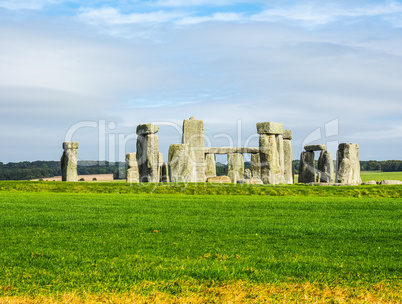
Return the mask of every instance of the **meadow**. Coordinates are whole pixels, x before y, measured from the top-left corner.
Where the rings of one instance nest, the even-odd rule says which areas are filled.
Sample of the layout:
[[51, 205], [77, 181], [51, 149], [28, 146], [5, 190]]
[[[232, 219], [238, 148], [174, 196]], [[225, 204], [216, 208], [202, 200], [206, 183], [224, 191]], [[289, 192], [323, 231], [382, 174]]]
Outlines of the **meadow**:
[[0, 182], [0, 303], [203, 303], [207, 302], [256, 303], [263, 301], [277, 303], [402, 303], [402, 186], [317, 187], [300, 185], [280, 186], [207, 185], [203, 184], [175, 185], [158, 184], [145, 186], [111, 183], [7, 182]]

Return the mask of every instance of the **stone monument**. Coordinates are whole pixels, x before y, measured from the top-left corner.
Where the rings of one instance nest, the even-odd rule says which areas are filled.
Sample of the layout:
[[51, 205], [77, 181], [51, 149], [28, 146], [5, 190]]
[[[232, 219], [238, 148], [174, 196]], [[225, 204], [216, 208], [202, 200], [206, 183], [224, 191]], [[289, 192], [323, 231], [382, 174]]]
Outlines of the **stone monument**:
[[73, 182], [78, 181], [77, 164], [77, 150], [79, 146], [78, 142], [64, 142], [63, 145], [64, 152], [61, 158], [62, 181], [66, 181]]

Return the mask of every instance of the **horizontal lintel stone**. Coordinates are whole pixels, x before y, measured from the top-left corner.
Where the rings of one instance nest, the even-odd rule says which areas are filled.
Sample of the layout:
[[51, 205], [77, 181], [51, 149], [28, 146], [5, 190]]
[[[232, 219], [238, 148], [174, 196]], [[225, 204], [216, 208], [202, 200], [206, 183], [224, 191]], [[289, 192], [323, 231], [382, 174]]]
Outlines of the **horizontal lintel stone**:
[[138, 124], [136, 131], [137, 135], [141, 135], [154, 134], [158, 132], [159, 128], [159, 126], [154, 124], [140, 124], [139, 126]]
[[283, 134], [283, 124], [274, 122], [260, 122], [262, 123], [257, 123], [257, 133], [260, 134], [279, 135]]
[[304, 148], [306, 151], [318, 151], [327, 150], [326, 145], [308, 145], [304, 146]]

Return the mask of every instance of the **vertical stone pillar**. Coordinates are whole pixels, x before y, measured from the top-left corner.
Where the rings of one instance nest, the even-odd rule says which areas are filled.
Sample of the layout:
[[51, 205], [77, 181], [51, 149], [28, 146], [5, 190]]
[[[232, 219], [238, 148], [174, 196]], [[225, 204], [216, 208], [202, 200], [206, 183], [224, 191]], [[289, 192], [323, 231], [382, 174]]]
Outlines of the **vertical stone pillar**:
[[205, 171], [206, 179], [210, 178], [208, 177], [212, 177], [216, 176], [216, 161], [215, 154], [213, 154], [207, 153], [209, 154], [205, 154]]
[[159, 182], [159, 148], [158, 135], [156, 135], [159, 129], [158, 125], [148, 124], [142, 124], [137, 127], [137, 160], [139, 172], [139, 182]]
[[228, 154], [228, 177], [231, 179], [232, 183], [237, 183], [237, 181], [245, 179], [244, 178], [244, 159], [242, 154], [238, 153], [230, 153], [232, 154]]
[[305, 151], [301, 153], [299, 171], [299, 175], [298, 182], [301, 183], [308, 183], [315, 182], [315, 178], [314, 157], [314, 151]]
[[291, 140], [292, 138], [292, 132], [289, 130], [284, 130], [283, 136], [283, 140], [284, 162], [284, 183], [287, 184], [293, 184], [294, 182], [293, 158], [293, 153]]
[[192, 116], [189, 120], [184, 120], [183, 125], [183, 133], [182, 144], [189, 146], [189, 165], [193, 167], [193, 174], [190, 182], [206, 182], [205, 174], [204, 141], [204, 122], [201, 120], [197, 120]]
[[161, 182], [165, 183], [169, 182], [169, 168], [168, 163], [164, 162], [161, 167]]
[[318, 170], [320, 174], [320, 179], [319, 181], [323, 183], [333, 183], [334, 181], [334, 171], [333, 158], [329, 151], [327, 150], [321, 150], [321, 152], [318, 161]]
[[61, 160], [62, 181], [66, 181], [73, 182], [78, 181], [77, 164], [77, 150], [79, 146], [78, 142], [63, 142], [63, 147], [64, 151]]
[[258, 153], [255, 153], [251, 154], [251, 166], [252, 178], [256, 178], [260, 179], [261, 177], [261, 171], [260, 154]]
[[260, 153], [261, 173], [261, 178], [264, 184], [279, 184], [284, 182], [283, 169], [283, 162], [281, 164], [281, 157], [283, 161], [283, 125], [283, 124], [272, 122], [265, 122], [261, 123], [257, 123], [257, 131], [260, 135], [259, 142]]
[[362, 183], [360, 175], [359, 149], [358, 144], [350, 143], [341, 143], [338, 148], [337, 155], [337, 168], [336, 181], [337, 183], [358, 184]]
[[194, 175], [194, 168], [195, 168], [192, 164], [189, 159], [190, 150], [188, 145], [180, 144], [172, 144], [169, 148], [169, 155], [168, 159], [169, 163], [169, 174], [170, 182], [176, 182], [174, 183], [183, 182], [191, 182]]
[[139, 173], [137, 159], [137, 153], [133, 152], [135, 153], [127, 153], [126, 156], [126, 162], [128, 166], [126, 180], [129, 183], [138, 183], [139, 181]]

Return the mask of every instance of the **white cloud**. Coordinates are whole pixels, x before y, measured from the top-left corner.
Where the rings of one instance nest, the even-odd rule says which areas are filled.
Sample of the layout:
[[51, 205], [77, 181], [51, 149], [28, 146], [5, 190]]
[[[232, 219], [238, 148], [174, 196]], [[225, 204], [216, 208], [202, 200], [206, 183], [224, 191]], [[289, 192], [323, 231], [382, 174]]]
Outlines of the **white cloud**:
[[78, 16], [82, 20], [91, 24], [96, 24], [103, 23], [111, 25], [133, 24], [138, 23], [156, 23], [171, 22], [175, 20], [180, 17], [183, 17], [183, 14], [174, 13], [169, 12], [159, 11], [147, 13], [140, 13], [124, 14], [120, 13], [117, 9], [109, 7], [97, 9], [86, 8], [82, 8]]
[[402, 4], [393, 2], [382, 5], [370, 5], [355, 7], [343, 7], [332, 4], [308, 5], [297, 5], [284, 8], [283, 7], [265, 10], [260, 13], [252, 15], [250, 19], [258, 21], [274, 21], [280, 19], [292, 20], [304, 22], [309, 25], [319, 25], [333, 22], [343, 17], [354, 18], [362, 17], [385, 16], [399, 16], [395, 21], [400, 23], [402, 18], [400, 16], [402, 12]]

